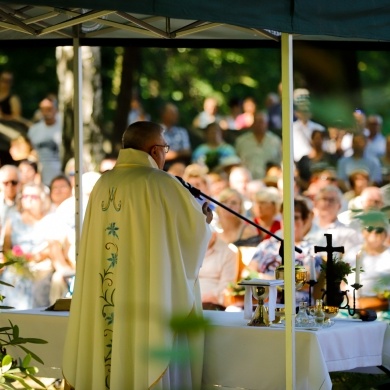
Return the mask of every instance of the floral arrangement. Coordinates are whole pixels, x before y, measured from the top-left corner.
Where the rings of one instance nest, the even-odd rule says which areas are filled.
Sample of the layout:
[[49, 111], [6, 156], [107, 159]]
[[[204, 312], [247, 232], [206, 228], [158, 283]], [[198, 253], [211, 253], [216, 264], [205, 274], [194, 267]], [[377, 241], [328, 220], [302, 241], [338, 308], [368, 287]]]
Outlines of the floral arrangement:
[[[347, 285], [348, 283], [347, 276], [355, 272], [356, 268], [351, 267], [350, 263], [345, 262], [340, 258], [334, 255], [333, 260], [333, 272], [334, 280], [337, 281], [344, 281]], [[323, 273], [326, 274], [327, 268], [327, 262], [322, 262], [321, 266], [320, 264], [322, 274]], [[363, 272], [362, 268], [359, 272]]]
[[17, 273], [24, 277], [31, 278], [33, 277], [28, 264], [32, 258], [32, 253], [24, 253], [22, 249], [19, 245], [15, 245], [11, 251], [6, 252], [4, 256], [9, 263], [9, 265], [15, 269]]

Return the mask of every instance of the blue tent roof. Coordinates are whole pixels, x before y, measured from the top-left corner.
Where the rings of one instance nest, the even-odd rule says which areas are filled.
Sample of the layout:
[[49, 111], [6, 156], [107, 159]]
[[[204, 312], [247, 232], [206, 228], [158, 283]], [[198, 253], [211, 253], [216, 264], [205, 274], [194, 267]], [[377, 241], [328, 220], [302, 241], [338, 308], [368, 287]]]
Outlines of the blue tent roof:
[[[344, 39], [364, 39], [390, 41], [390, 4], [388, 0], [355, 1], [351, 0], [316, 0], [279, 0], [275, 1], [261, 0], [140, 0], [21, 0], [16, 2], [3, 0], [0, 4], [0, 39], [20, 39], [24, 29], [26, 36], [51, 38], [60, 35], [73, 35], [69, 30], [73, 25], [94, 23], [102, 26], [99, 33], [94, 30], [94, 35], [114, 37], [114, 29], [130, 37], [148, 31], [152, 35], [168, 38], [180, 38], [193, 32], [198, 35], [193, 37], [203, 39], [209, 37], [219, 31], [221, 36], [216, 38], [243, 39], [242, 28], [252, 31], [252, 36], [247, 39], [265, 38], [272, 31], [297, 34], [299, 39], [320, 39], [324, 37], [336, 37]], [[114, 12], [103, 14], [104, 10], [116, 10]], [[55, 25], [60, 25], [60, 29], [56, 30]], [[92, 33], [89, 28], [85, 33]], [[198, 34], [205, 31], [209, 34]], [[4, 34], [10, 31], [14, 34]]]

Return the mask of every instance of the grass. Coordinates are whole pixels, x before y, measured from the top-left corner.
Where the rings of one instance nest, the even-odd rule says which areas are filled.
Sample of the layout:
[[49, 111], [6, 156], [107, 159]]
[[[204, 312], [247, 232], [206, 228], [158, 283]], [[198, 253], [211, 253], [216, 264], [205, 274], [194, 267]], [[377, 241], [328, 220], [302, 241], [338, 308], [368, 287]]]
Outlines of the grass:
[[331, 372], [330, 375], [333, 384], [332, 390], [384, 390], [390, 388], [390, 377], [384, 373], [382, 374], [365, 374], [361, 373], [341, 372]]

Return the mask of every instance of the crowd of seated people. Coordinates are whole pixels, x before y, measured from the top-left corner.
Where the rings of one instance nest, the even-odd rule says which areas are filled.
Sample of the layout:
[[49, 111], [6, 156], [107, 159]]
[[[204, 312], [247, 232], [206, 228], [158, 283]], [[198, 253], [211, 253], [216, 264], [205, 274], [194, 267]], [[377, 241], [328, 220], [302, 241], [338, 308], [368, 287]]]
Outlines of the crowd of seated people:
[[[9, 264], [1, 269], [0, 280], [14, 287], [2, 287], [1, 295], [6, 297], [5, 305], [19, 309], [28, 309], [38, 307], [46, 307], [69, 294], [69, 282], [75, 274], [76, 265], [75, 252], [75, 216], [74, 177], [75, 169], [70, 167], [75, 162], [69, 161], [63, 172], [58, 168], [50, 170], [50, 175], [43, 175], [46, 168], [57, 166], [57, 161], [51, 160], [44, 143], [38, 141], [38, 151], [29, 137], [29, 131], [20, 134], [16, 131], [14, 138], [10, 139], [7, 157], [0, 162], [0, 262]], [[60, 116], [54, 108], [54, 100], [44, 99], [39, 108], [40, 119], [29, 129], [41, 122], [41, 131], [47, 133], [37, 140], [46, 138], [51, 146], [51, 127], [44, 121], [50, 119], [59, 126], [53, 136], [60, 145], [61, 123]], [[96, 172], [84, 172], [83, 177], [84, 207], [88, 199], [88, 195], [100, 174]], [[12, 98], [5, 105], [10, 104], [10, 111], [15, 110], [14, 120], [20, 118], [20, 101]], [[9, 118], [4, 111], [0, 119]], [[1, 73], [2, 77], [9, 74]], [[110, 168], [106, 165], [105, 170]]]
[[[13, 261], [14, 263], [6, 266], [0, 274], [0, 280], [14, 287], [2, 287], [1, 293], [6, 296], [6, 304], [17, 309], [28, 309], [38, 307], [46, 307], [54, 303], [58, 299], [65, 297], [68, 293], [69, 288], [68, 284], [69, 280], [75, 273], [75, 199], [72, 186], [68, 177], [64, 174], [53, 177], [49, 187], [39, 181], [39, 175], [30, 177], [32, 179], [24, 182], [21, 167], [9, 164], [3, 165], [0, 169], [0, 224], [1, 252], [0, 262], [4, 263]], [[94, 174], [93, 185], [100, 174], [93, 172], [87, 172], [82, 175]], [[91, 191], [91, 187], [85, 181], [83, 191]], [[30, 167], [30, 163], [24, 160], [26, 166]], [[87, 196], [83, 199], [87, 203]]]
[[[296, 143], [294, 159], [295, 167], [294, 177], [295, 205], [305, 204], [305, 212], [295, 209], [296, 236], [296, 244], [305, 248], [304, 255], [296, 255], [295, 262], [304, 266], [310, 272], [309, 262], [314, 258], [316, 274], [315, 278], [323, 282], [324, 275], [320, 271], [320, 264], [326, 260], [326, 252], [314, 254], [313, 247], [326, 245], [326, 234], [332, 234], [333, 246], [343, 246], [347, 260], [356, 257], [356, 251], [366, 248], [365, 257], [380, 252], [384, 259], [390, 244], [388, 224], [379, 229], [363, 221], [362, 216], [375, 210], [388, 222], [389, 218], [388, 175], [390, 141], [381, 133], [382, 119], [377, 113], [366, 117], [362, 110], [356, 110], [350, 114], [354, 122], [348, 123], [342, 120], [333, 120], [327, 128], [311, 119], [310, 99], [308, 91], [301, 90], [297, 100], [293, 130], [294, 138], [301, 137], [302, 143]], [[278, 236], [283, 237], [283, 227], [281, 209], [283, 189], [281, 158], [275, 154], [266, 160], [260, 148], [267, 138], [252, 138], [252, 153], [259, 156], [248, 157], [248, 147], [244, 146], [243, 151], [236, 146], [242, 144], [241, 140], [253, 131], [257, 113], [252, 114], [252, 125], [245, 127], [235, 126], [230, 129], [237, 133], [232, 140], [231, 135], [225, 137], [226, 121], [222, 118], [219, 123], [224, 141], [234, 147], [238, 157], [234, 164], [226, 166], [222, 161], [212, 166], [207, 166], [206, 159], [195, 158], [193, 161], [207, 168], [211, 188], [216, 185], [215, 199]], [[239, 255], [239, 279], [250, 273], [251, 277], [274, 278], [274, 270], [280, 263], [279, 253], [280, 241], [258, 229], [254, 235], [253, 226], [218, 206], [215, 211], [215, 224], [217, 233], [226, 242], [237, 247]], [[381, 271], [390, 279], [388, 268], [379, 261], [373, 269]], [[297, 300], [308, 299], [308, 289], [297, 292]], [[379, 274], [370, 271], [370, 260], [363, 265], [368, 268], [366, 276], [373, 274], [374, 283]], [[359, 307], [366, 307], [363, 289], [359, 297], [362, 301]], [[232, 293], [231, 282], [225, 287], [225, 294]], [[380, 242], [379, 249], [371, 250], [372, 242]], [[271, 149], [278, 152], [280, 147], [276, 142]], [[261, 119], [270, 119], [261, 110]], [[268, 134], [270, 126], [266, 126], [264, 134]], [[318, 285], [314, 292], [320, 294]], [[267, 173], [270, 166], [273, 173]], [[258, 143], [258, 152], [254, 147]]]
[[[178, 104], [167, 103], [163, 106], [158, 117], [149, 119], [162, 124], [169, 148], [165, 170], [175, 176], [179, 176], [218, 202], [211, 205], [214, 213], [213, 234], [200, 275], [204, 307], [216, 307], [223, 310], [228, 305], [226, 296], [232, 293], [232, 286], [248, 275], [272, 279], [275, 266], [280, 263], [279, 242], [273, 235], [283, 237], [282, 205], [283, 193], [283, 161], [281, 135], [280, 101], [274, 96], [262, 105], [252, 97], [231, 100], [231, 111], [224, 116], [218, 105], [218, 100], [210, 95], [190, 126], [182, 125]], [[349, 124], [335, 119], [327, 127], [312, 120], [309, 91], [303, 89], [296, 92], [293, 132], [294, 137], [294, 175], [296, 244], [305, 248], [304, 255], [295, 257], [296, 262], [308, 268], [313, 245], [325, 245], [325, 234], [332, 234], [334, 246], [344, 246], [346, 253], [353, 257], [359, 247], [369, 247], [367, 239], [377, 234], [383, 238], [383, 248], [388, 248], [390, 240], [385, 232], [374, 229], [369, 232], [358, 217], [373, 210], [386, 214], [390, 202], [386, 195], [389, 182], [385, 173], [390, 171], [390, 141], [381, 132], [382, 118], [376, 114], [366, 117], [361, 109], [351, 113], [356, 123]], [[1, 279], [17, 286], [12, 295], [19, 298], [11, 304], [19, 309], [49, 304], [67, 293], [66, 279], [76, 271], [75, 244], [75, 198], [73, 192], [75, 174], [74, 159], [70, 160], [62, 172], [53, 172], [49, 182], [42, 177], [41, 155], [27, 135], [11, 140], [10, 153], [14, 159], [12, 164], [5, 163], [0, 169], [0, 226], [3, 261], [16, 256], [12, 252], [19, 247], [26, 263], [2, 272]], [[40, 103], [40, 130], [59, 124], [61, 117], [52, 98], [45, 98]], [[100, 175], [115, 166], [115, 155], [101, 161], [100, 173], [87, 171], [83, 179], [83, 205], [85, 210], [89, 192]], [[325, 253], [320, 253], [315, 258], [316, 278], [319, 278], [320, 261], [325, 261]], [[25, 243], [24, 231], [36, 231], [37, 241]], [[57, 226], [54, 234], [43, 234], [41, 226]], [[297, 299], [307, 298], [307, 290], [297, 294]], [[227, 210], [223, 205], [246, 218], [242, 219]], [[38, 146], [45, 148], [46, 142], [38, 142]], [[261, 228], [271, 231], [271, 235]]]

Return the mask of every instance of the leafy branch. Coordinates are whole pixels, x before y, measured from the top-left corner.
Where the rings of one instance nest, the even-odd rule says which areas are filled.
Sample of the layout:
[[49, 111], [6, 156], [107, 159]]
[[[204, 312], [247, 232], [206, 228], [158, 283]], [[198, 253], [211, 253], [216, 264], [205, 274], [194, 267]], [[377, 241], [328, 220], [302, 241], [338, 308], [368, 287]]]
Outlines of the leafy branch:
[[[7, 390], [16, 388], [13, 384], [14, 382], [18, 382], [26, 389], [34, 389], [26, 382], [26, 378], [32, 380], [42, 388], [44, 389], [47, 387], [35, 376], [38, 372], [38, 368], [31, 365], [31, 360], [33, 359], [42, 364], [43, 362], [37, 355], [25, 346], [25, 344], [46, 344], [47, 341], [36, 338], [25, 338], [20, 336], [19, 327], [15, 325], [9, 320], [10, 326], [0, 327], [0, 388]], [[17, 347], [23, 350], [26, 354], [23, 360], [19, 358], [15, 361], [11, 355], [7, 353], [7, 347]], [[6, 266], [14, 264], [16, 260], [11, 260], [0, 264], [0, 270]], [[13, 287], [13, 286], [0, 280], [0, 285], [9, 287]], [[1, 305], [0, 309], [9, 309], [13, 307]], [[5, 297], [0, 293], [0, 302], [3, 302]]]

